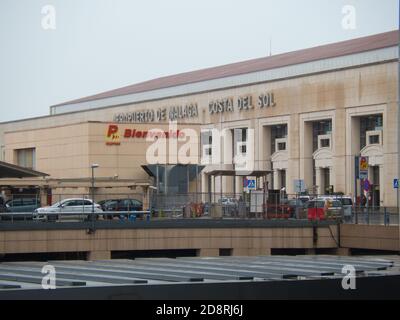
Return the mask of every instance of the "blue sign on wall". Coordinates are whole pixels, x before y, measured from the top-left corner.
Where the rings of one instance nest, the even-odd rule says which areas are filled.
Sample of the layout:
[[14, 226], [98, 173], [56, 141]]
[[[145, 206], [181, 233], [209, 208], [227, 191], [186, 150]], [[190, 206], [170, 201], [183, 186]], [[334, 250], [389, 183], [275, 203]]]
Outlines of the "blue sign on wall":
[[256, 189], [256, 180], [252, 179], [253, 180], [247, 180], [247, 187], [248, 189], [252, 189], [252, 190]]
[[399, 189], [399, 179], [394, 179], [393, 185], [394, 189]]

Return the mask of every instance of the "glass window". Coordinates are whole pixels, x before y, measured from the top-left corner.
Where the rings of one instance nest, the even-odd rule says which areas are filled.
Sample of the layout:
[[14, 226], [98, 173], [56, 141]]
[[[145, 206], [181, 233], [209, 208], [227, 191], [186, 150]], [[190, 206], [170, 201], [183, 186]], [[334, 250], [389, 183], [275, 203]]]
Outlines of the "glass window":
[[[247, 141], [247, 128], [241, 128], [239, 129], [234, 129], [233, 132], [234, 137], [233, 142], [233, 156], [236, 156], [237, 154], [238, 147], [238, 143], [246, 143]], [[240, 151], [243, 154], [247, 152], [246, 144], [241, 144]]]
[[325, 192], [325, 194], [330, 194], [331, 190], [330, 189], [330, 170], [329, 168], [325, 168], [321, 170], [323, 171], [324, 185], [323, 192]]
[[15, 199], [13, 200], [9, 203], [10, 208], [11, 207], [18, 207], [22, 206], [22, 199]]
[[168, 193], [172, 194], [177, 193], [187, 193], [189, 188], [188, 181], [190, 177], [188, 170], [188, 166], [178, 165], [175, 166], [171, 165], [172, 166], [167, 166], [166, 171], [167, 169], [167, 183]]
[[351, 199], [349, 198], [343, 198], [341, 199], [342, 205], [347, 206], [351, 205], [350, 206], [353, 204]]
[[34, 199], [29, 198], [25, 198], [24, 200], [23, 198], [23, 204], [26, 205], [34, 205], [36, 204], [36, 200]]
[[331, 133], [332, 131], [332, 121], [330, 120], [321, 120], [323, 121], [319, 121], [313, 122], [313, 151], [314, 153], [317, 149], [318, 151], [318, 136], [322, 135], [326, 135]]
[[335, 207], [342, 207], [342, 203], [338, 200], [334, 200], [333, 202], [332, 200], [332, 205], [330, 206]]
[[369, 144], [379, 144], [380, 142], [379, 135], [373, 135], [369, 136]]
[[[276, 139], [279, 139], [286, 138], [288, 133], [288, 129], [287, 124], [283, 124], [281, 125], [271, 126], [271, 154], [273, 154], [277, 151], [276, 148]], [[284, 150], [286, 150], [286, 145], [285, 148]]]
[[132, 200], [132, 205], [136, 207], [143, 205], [142, 204], [140, 201], [136, 200]]
[[282, 142], [280, 143], [278, 143], [278, 151], [285, 151], [286, 149], [286, 143]]
[[76, 201], [67, 201], [63, 203], [62, 202], [62, 206], [67, 207], [76, 206], [76, 204], [77, 206]]
[[[202, 132], [201, 134], [201, 138], [202, 152], [203, 152], [205, 144], [211, 146], [213, 142], [212, 139], [212, 131], [210, 130], [211, 131]], [[208, 149], [207, 147], [205, 154], [202, 156], [211, 156], [212, 154], [212, 148], [210, 147]]]
[[91, 206], [92, 204], [92, 202], [88, 200], [84, 200], [83, 202], [85, 206]]
[[317, 200], [319, 201], [310, 201], [307, 203], [307, 207], [310, 208], [324, 208], [325, 204], [325, 201]]
[[118, 206], [118, 201], [107, 201], [105, 205], [107, 209], [111, 210], [115, 210]]
[[286, 172], [285, 170], [281, 170], [280, 173], [281, 182], [280, 180], [281, 185], [281, 188], [286, 188]]
[[366, 133], [367, 131], [371, 131], [382, 130], [383, 128], [383, 117], [380, 113], [379, 115], [374, 115], [362, 117], [360, 119], [360, 149], [362, 149], [366, 146], [367, 142], [366, 137]]
[[322, 139], [320, 140], [321, 146], [321, 148], [329, 148], [330, 146], [330, 139]]
[[31, 149], [22, 149], [16, 150], [17, 159], [17, 163], [19, 166], [24, 167], [30, 169], [35, 169], [36, 165], [36, 159], [35, 161], [36, 154], [34, 153], [36, 153], [34, 148], [29, 148]]

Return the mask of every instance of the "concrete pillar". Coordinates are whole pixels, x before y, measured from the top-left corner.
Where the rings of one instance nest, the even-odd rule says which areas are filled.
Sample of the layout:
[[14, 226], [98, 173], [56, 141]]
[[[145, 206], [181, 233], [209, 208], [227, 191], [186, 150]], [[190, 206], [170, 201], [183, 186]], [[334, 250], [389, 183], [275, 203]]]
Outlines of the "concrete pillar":
[[304, 180], [307, 187], [310, 188], [313, 184], [313, 163], [312, 159], [313, 151], [313, 143], [312, 136], [313, 138], [312, 124], [304, 120], [301, 120], [300, 127], [300, 137], [299, 135], [300, 142], [299, 147], [300, 145], [300, 178]]
[[109, 260], [111, 260], [111, 251], [90, 251], [89, 253], [88, 251], [87, 260], [90, 261]]
[[52, 205], [47, 202], [48, 198], [47, 189], [41, 187], [39, 193], [39, 195], [41, 206], [45, 206], [50, 205]]
[[333, 254], [340, 256], [351, 256], [351, 250], [348, 248], [337, 248], [336, 250], [335, 248], [335, 253]]
[[336, 192], [337, 191], [335, 175], [335, 171], [333, 167], [329, 167], [329, 173], [330, 185], [334, 186], [334, 192]]
[[197, 256], [202, 257], [219, 257], [219, 249], [211, 248], [203, 248], [198, 250]]
[[384, 171], [384, 167], [383, 165], [379, 165], [379, 179], [380, 197], [380, 203], [383, 207], [384, 203], [385, 187]]
[[273, 173], [274, 177], [274, 184], [273, 189], [277, 190], [281, 189], [279, 175], [279, 170], [275, 169], [274, 169]]
[[321, 168], [317, 167], [319, 168], [316, 168], [316, 180], [317, 190], [317, 194], [319, 195], [323, 194], [323, 180], [322, 175]]
[[316, 251], [313, 247], [313, 249], [306, 249], [306, 255], [316, 255]]
[[150, 208], [150, 188], [146, 186], [144, 186], [142, 187], [143, 197], [143, 210], [146, 210]]

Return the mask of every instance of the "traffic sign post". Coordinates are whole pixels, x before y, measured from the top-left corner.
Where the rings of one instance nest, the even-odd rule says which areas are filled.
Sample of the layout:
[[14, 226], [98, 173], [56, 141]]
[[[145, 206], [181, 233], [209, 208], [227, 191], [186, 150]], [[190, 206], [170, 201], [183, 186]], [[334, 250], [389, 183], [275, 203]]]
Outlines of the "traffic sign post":
[[299, 213], [298, 202], [299, 194], [304, 193], [306, 190], [305, 181], [303, 180], [294, 180], [294, 191], [296, 194], [296, 207], [295, 205], [296, 210], [295, 215], [296, 215], [296, 219], [299, 219]]
[[361, 180], [368, 179], [368, 170], [369, 168], [368, 159], [369, 161], [368, 157], [359, 157], [359, 177]]
[[[399, 180], [397, 177], [395, 180], [394, 178], [393, 184], [393, 188], [396, 189], [396, 193], [397, 205], [397, 210], [399, 213]], [[400, 227], [400, 215], [399, 217], [399, 229]]]

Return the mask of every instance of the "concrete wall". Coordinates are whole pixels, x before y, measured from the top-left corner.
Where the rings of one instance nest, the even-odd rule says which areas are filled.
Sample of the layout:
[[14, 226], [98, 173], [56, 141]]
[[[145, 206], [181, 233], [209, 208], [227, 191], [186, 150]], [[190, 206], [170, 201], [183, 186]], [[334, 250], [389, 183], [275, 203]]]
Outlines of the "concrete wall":
[[337, 239], [337, 226], [331, 226], [331, 233], [326, 226], [317, 229], [318, 239], [315, 246], [313, 240], [313, 227], [301, 228], [239, 228], [219, 229], [213, 228], [191, 229], [132, 229], [110, 230], [99, 230], [94, 234], [87, 234], [85, 230], [58, 230], [36, 231], [0, 231], [0, 254], [23, 253], [71, 252], [89, 252], [89, 259], [109, 259], [112, 251], [148, 250], [197, 249], [200, 256], [219, 256], [219, 249], [233, 249], [231, 254], [240, 256], [269, 255], [272, 249], [277, 248], [311, 249], [316, 248], [337, 248], [337, 245], [331, 234]]
[[399, 251], [400, 247], [399, 243], [400, 235], [399, 227], [397, 226], [362, 225], [341, 225], [340, 230], [341, 247], [345, 248], [364, 249], [378, 250], [395, 251]]

